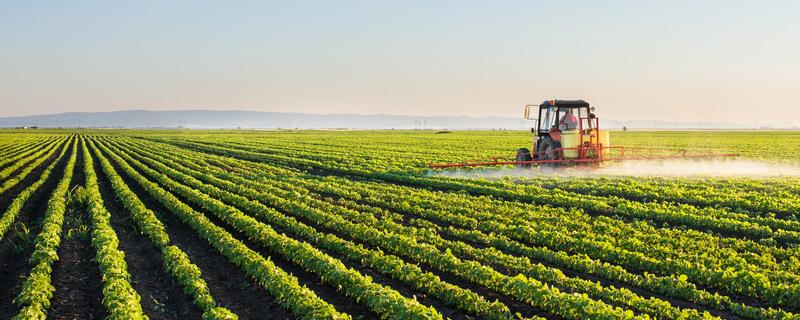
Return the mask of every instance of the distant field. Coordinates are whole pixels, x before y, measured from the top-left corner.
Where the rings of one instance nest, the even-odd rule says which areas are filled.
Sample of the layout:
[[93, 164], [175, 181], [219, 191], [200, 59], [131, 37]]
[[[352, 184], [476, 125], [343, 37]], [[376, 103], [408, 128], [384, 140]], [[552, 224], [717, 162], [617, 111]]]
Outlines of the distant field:
[[[791, 176], [767, 178], [676, 178], [611, 176], [563, 177], [548, 175], [491, 179], [468, 179], [437, 176], [426, 164], [513, 155], [519, 147], [530, 146], [531, 133], [510, 131], [436, 132], [428, 131], [302, 131], [0, 130], [0, 283], [0, 318], [149, 319], [445, 319], [800, 319], [800, 178]], [[677, 131], [673, 132], [615, 131], [610, 136], [613, 145], [706, 148], [738, 151], [745, 158], [796, 165], [800, 131]]]
[[679, 147], [702, 148], [708, 147], [738, 151], [744, 158], [780, 160], [800, 163], [800, 131], [666, 131], [662, 132], [654, 131], [640, 131], [618, 132], [611, 132], [613, 139], [613, 143], [628, 146], [649, 146], [654, 145], [670, 147]]

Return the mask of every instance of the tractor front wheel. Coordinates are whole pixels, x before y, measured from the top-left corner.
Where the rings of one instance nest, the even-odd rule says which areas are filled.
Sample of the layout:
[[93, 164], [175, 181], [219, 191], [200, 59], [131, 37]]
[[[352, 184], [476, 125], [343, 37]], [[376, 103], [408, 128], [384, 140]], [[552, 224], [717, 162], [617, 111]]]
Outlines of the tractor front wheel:
[[[520, 162], [530, 161], [534, 160], [529, 149], [527, 148], [519, 148], [517, 152], [516, 158], [516, 162]], [[532, 164], [528, 163], [517, 163], [515, 167], [522, 168], [530, 168]]]

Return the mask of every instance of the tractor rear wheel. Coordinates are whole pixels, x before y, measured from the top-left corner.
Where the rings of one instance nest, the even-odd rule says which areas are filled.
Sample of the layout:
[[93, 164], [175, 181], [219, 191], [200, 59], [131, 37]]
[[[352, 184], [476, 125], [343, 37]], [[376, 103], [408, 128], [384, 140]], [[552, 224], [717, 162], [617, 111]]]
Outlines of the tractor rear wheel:
[[[529, 149], [527, 148], [519, 148], [517, 152], [516, 158], [516, 162], [532, 161], [534, 159], [533, 158]], [[530, 168], [532, 164], [528, 163], [522, 164], [518, 163], [515, 167], [522, 168]]]

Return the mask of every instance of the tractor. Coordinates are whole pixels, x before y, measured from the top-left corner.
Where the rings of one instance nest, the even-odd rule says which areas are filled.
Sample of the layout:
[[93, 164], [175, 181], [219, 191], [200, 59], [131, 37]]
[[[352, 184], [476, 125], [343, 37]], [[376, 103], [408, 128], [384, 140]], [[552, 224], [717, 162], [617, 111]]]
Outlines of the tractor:
[[599, 120], [593, 112], [595, 108], [583, 100], [548, 100], [538, 105], [525, 105], [525, 119], [533, 121], [535, 126], [530, 129], [533, 136], [532, 149], [522, 148], [517, 149], [516, 163], [517, 167], [530, 167], [535, 161], [543, 165], [551, 166], [569, 160], [575, 162], [598, 163], [593, 160], [601, 159], [605, 150], [609, 146], [609, 135], [607, 131], [600, 131]]

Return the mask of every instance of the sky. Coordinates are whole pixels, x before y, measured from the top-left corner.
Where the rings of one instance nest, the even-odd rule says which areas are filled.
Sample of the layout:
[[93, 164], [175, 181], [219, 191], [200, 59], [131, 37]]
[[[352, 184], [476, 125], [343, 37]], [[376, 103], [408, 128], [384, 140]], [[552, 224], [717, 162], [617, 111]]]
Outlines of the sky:
[[495, 116], [521, 117], [523, 105], [551, 99], [584, 99], [593, 104], [600, 119], [735, 122], [750, 124], [800, 125], [800, 1], [307, 1], [8, 1], [0, 2], [0, 117], [82, 111], [214, 109], [322, 113]]

